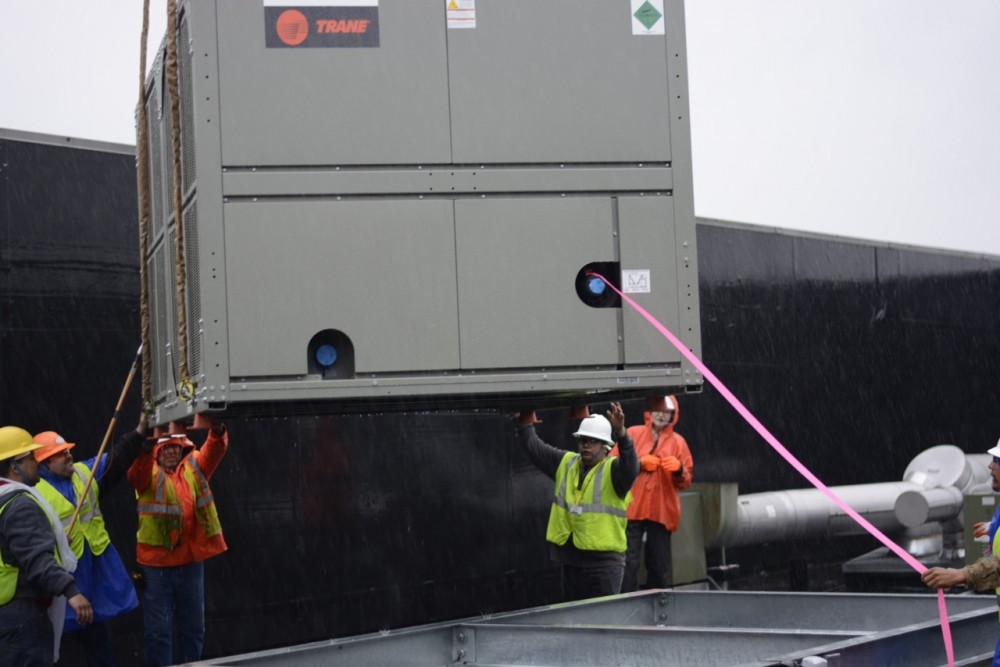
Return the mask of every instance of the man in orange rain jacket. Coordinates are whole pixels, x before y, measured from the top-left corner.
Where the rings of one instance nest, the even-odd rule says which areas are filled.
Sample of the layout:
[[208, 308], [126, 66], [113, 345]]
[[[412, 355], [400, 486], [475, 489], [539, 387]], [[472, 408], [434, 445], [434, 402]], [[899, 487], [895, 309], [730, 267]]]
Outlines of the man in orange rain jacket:
[[[128, 477], [136, 491], [138, 516], [137, 559], [144, 585], [142, 600], [147, 667], [156, 667], [200, 660], [205, 632], [204, 607], [204, 561], [227, 550], [209, 482], [228, 449], [228, 434], [224, 423], [214, 423], [200, 451], [184, 434], [173, 434], [159, 439], [153, 448], [145, 448], [129, 469]], [[175, 623], [178, 637], [178, 655], [174, 655], [172, 648]]]
[[689, 487], [693, 479], [693, 460], [685, 439], [674, 431], [679, 417], [679, 407], [675, 396], [667, 396], [665, 411], [645, 412], [645, 425], [629, 427], [628, 434], [633, 439], [640, 462], [640, 472], [632, 488], [633, 500], [628, 508], [627, 544], [626, 562], [621, 592], [637, 591], [640, 558], [645, 535], [645, 560], [648, 577], [647, 584], [649, 588], [663, 588], [671, 585], [671, 534], [677, 530], [681, 515], [679, 491]]

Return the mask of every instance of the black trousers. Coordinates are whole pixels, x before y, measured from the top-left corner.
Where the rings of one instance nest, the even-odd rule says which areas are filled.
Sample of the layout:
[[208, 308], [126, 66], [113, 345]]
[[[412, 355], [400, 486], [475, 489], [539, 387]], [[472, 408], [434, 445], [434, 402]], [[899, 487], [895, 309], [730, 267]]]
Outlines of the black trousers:
[[621, 592], [632, 592], [638, 590], [638, 575], [643, 546], [645, 544], [645, 563], [647, 571], [647, 588], [665, 588], [671, 586], [672, 581], [671, 570], [671, 533], [664, 525], [651, 521], [629, 521], [626, 529], [627, 545], [626, 559]]
[[614, 562], [587, 566], [563, 564], [562, 568], [564, 601], [572, 601], [617, 594], [620, 592], [624, 568], [624, 564], [620, 562]]

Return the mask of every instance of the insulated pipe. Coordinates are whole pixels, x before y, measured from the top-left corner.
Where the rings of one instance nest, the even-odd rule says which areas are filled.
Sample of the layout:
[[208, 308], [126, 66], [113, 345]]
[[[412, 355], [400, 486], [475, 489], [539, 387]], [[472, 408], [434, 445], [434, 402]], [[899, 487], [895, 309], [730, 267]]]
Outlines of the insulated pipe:
[[894, 512], [901, 525], [906, 528], [915, 528], [931, 521], [944, 521], [956, 517], [961, 512], [963, 505], [963, 494], [954, 487], [940, 487], [933, 489], [925, 489], [903, 492], [896, 499]]
[[[736, 529], [719, 545], [728, 547], [822, 536], [842, 536], [860, 534], [865, 531], [818, 489], [801, 489], [740, 495], [738, 500]], [[906, 492], [917, 493], [923, 488], [913, 482], [890, 482], [886, 483], [832, 487], [832, 491], [881, 531], [892, 531], [900, 526], [895, 513], [896, 498]]]
[[[940, 445], [926, 450], [913, 459], [904, 473], [904, 481], [832, 487], [832, 491], [877, 528], [885, 532], [896, 532], [916, 527], [931, 521], [945, 521], [958, 516], [962, 508], [963, 494], [988, 492], [990, 488], [989, 457], [984, 455], [967, 455], [953, 445]], [[736, 525], [720, 532], [712, 546], [729, 547], [814, 537], [858, 535], [866, 531], [816, 488], [741, 495], [737, 498]]]

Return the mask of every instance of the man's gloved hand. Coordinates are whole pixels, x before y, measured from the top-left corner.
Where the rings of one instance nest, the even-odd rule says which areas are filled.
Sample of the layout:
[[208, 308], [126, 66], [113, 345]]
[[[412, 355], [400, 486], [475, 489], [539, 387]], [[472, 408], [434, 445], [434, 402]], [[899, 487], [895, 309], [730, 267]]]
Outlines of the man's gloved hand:
[[988, 543], [989, 539], [989, 530], [990, 522], [976, 522], [973, 527], [974, 535], [974, 540], [977, 542]]
[[661, 458], [661, 467], [668, 472], [675, 473], [681, 471], [682, 467], [681, 461], [676, 456], [666, 456]]
[[658, 456], [646, 454], [640, 457], [640, 465], [642, 470], [648, 472], [652, 472], [661, 467], [661, 460]]

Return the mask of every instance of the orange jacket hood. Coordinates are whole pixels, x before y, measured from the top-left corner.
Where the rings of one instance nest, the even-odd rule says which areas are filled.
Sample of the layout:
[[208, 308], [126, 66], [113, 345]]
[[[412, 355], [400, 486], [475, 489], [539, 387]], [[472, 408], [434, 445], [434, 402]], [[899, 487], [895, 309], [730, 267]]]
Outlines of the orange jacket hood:
[[[675, 396], [671, 395], [668, 397], [673, 403], [674, 407], [672, 420], [664, 430], [665, 434], [672, 432], [679, 420], [679, 403]], [[651, 428], [652, 414], [651, 410], [644, 412], [644, 422], [647, 427]]]

